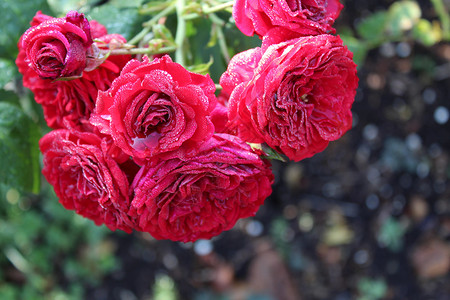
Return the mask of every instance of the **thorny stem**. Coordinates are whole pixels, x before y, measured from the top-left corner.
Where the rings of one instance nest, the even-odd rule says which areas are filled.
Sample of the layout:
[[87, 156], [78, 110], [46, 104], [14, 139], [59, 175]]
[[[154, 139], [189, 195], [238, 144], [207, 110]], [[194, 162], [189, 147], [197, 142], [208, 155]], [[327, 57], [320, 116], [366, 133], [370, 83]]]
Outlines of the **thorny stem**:
[[185, 62], [183, 50], [183, 45], [185, 40], [186, 32], [186, 23], [183, 14], [185, 6], [185, 0], [177, 0], [176, 4], [177, 20], [177, 27], [175, 41], [177, 48], [175, 52], [175, 61], [180, 64], [184, 66], [185, 66]]
[[203, 7], [201, 11], [201, 12], [186, 14], [184, 17], [185, 20], [190, 20], [199, 18], [205, 15], [209, 15], [213, 13], [221, 11], [233, 6], [234, 2], [235, 1], [228, 1], [230, 2], [223, 3], [215, 6], [209, 7]]
[[147, 22], [143, 23], [144, 28], [137, 35], [131, 39], [128, 43], [129, 44], [133, 45], [138, 43], [146, 35], [151, 31], [153, 25], [157, 23], [161, 18], [166, 16], [170, 14], [175, 11], [176, 7], [174, 2], [166, 8], [152, 18]]
[[217, 12], [233, 6], [235, 1], [229, 1], [222, 4], [215, 6], [203, 9], [203, 13], [205, 14], [209, 14]]
[[166, 53], [171, 52], [177, 51], [177, 47], [162, 47], [156, 50], [153, 50], [149, 48], [138, 48], [124, 49], [104, 50], [107, 54], [109, 51], [109, 55], [125, 55], [130, 54], [128, 55], [145, 54], [150, 55]]
[[222, 28], [225, 22], [217, 16], [211, 12], [210, 16], [211, 20], [216, 26], [215, 31], [216, 29], [219, 46], [221, 50], [223, 56], [227, 64], [230, 62], [230, 57], [228, 51], [228, 49], [225, 38]]

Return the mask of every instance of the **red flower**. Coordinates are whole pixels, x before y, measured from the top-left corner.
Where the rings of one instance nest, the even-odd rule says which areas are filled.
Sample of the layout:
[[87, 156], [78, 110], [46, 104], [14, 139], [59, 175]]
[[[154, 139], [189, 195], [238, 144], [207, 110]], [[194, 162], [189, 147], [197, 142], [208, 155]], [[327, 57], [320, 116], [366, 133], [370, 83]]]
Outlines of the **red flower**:
[[265, 35], [267, 31], [275, 27], [282, 27], [296, 32], [298, 36], [315, 35], [325, 33], [333, 33], [336, 31], [331, 27], [338, 16], [343, 7], [338, 0], [236, 0], [233, 10], [233, 14], [237, 27], [246, 35], [250, 36], [256, 33], [261, 37]]
[[264, 201], [270, 195], [273, 178], [269, 163], [264, 161], [245, 143], [236, 137], [225, 134], [216, 134], [199, 148], [195, 154], [189, 157], [180, 158], [175, 155], [150, 160], [143, 166], [133, 182], [134, 196], [130, 213], [137, 218], [137, 230], [148, 232], [157, 239], [167, 239], [186, 242], [202, 239], [208, 239], [232, 228], [238, 219], [253, 216]]
[[[230, 96], [229, 105], [229, 120], [228, 127], [234, 129], [244, 141], [257, 143], [266, 142], [269, 146], [296, 161], [309, 157], [325, 149], [329, 142], [340, 138], [352, 125], [351, 107], [355, 96], [358, 79], [356, 75], [356, 66], [352, 59], [352, 53], [344, 46], [340, 38], [330, 35], [295, 38], [279, 44], [266, 44], [266, 40], [263, 41], [262, 50], [263, 54], [250, 80], [237, 85]], [[228, 69], [221, 82], [231, 76]], [[230, 64], [236, 66], [242, 63], [238, 61]], [[259, 51], [254, 51], [256, 56]], [[237, 56], [232, 61], [241, 57]]]
[[[70, 81], [55, 81], [48, 79], [42, 79], [34, 69], [30, 67], [26, 60], [26, 52], [22, 45], [23, 35], [18, 43], [19, 53], [16, 61], [19, 71], [23, 76], [23, 84], [33, 92], [36, 102], [42, 105], [45, 119], [49, 127], [54, 128], [71, 128], [86, 129], [92, 127], [88, 121], [90, 115], [93, 111], [99, 90], [105, 90], [109, 88], [113, 80], [119, 76], [121, 70], [132, 57], [128, 55], [123, 55], [109, 56], [107, 60], [90, 72], [85, 71], [81, 77]], [[99, 47], [104, 48], [109, 43], [126, 43], [126, 40], [118, 34], [106, 35], [99, 37], [95, 36], [100, 33], [106, 33], [104, 26], [92, 20], [90, 24], [96, 24], [90, 28], [98, 31], [92, 33], [99, 41]], [[38, 12], [31, 22], [34, 26], [54, 18], [45, 15]]]
[[126, 175], [120, 168], [117, 162], [110, 156], [111, 142], [91, 133], [62, 129], [51, 131], [40, 140], [40, 148], [43, 155], [43, 173], [49, 183], [53, 186], [61, 204], [66, 208], [94, 221], [97, 225], [104, 224], [112, 230], [120, 229], [130, 233], [134, 225], [132, 219], [127, 215], [130, 203], [129, 194], [129, 183]]
[[65, 18], [46, 18], [47, 16], [41, 14], [36, 16], [31, 23], [43, 22], [28, 29], [23, 35], [22, 44], [26, 54], [26, 61], [41, 78], [54, 79], [62, 77], [80, 76], [86, 66], [86, 56], [93, 42], [91, 35], [89, 23], [83, 14], [73, 11], [67, 14]]
[[150, 62], [146, 56], [143, 62], [132, 60], [125, 66], [121, 74], [112, 84], [111, 88], [104, 92], [100, 92], [94, 113], [91, 118], [91, 123], [98, 127], [102, 133], [111, 135], [117, 145], [126, 153], [138, 159], [145, 159], [160, 153], [175, 150], [183, 145], [187, 147], [206, 140], [213, 134], [214, 128], [209, 116], [215, 105], [216, 100], [214, 94], [215, 86], [210, 77], [189, 72], [180, 65], [172, 61], [168, 55]]

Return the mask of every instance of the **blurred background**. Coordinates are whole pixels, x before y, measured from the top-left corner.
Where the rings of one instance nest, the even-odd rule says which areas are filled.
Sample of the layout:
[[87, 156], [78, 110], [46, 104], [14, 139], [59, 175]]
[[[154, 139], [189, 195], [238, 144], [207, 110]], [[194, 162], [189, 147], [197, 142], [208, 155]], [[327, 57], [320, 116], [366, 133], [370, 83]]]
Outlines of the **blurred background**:
[[[239, 221], [234, 228], [209, 241], [203, 240], [187, 244], [153, 240], [148, 234], [112, 232], [66, 210], [60, 205], [51, 188], [40, 175], [38, 140], [47, 130], [39, 107], [32, 99], [31, 93], [21, 86], [21, 77], [13, 63], [17, 53], [16, 42], [37, 10], [57, 17], [75, 7], [106, 25], [110, 32], [118, 32], [129, 38], [140, 31], [140, 24], [149, 18], [141, 11], [149, 1], [137, 0], [130, 1], [18, 0], [3, 0], [0, 6], [0, 299], [185, 300], [268, 300], [331, 299], [336, 300], [419, 299], [450, 300], [450, 43], [449, 1], [341, 0], [345, 7], [335, 25], [338, 32], [352, 51], [359, 66], [359, 87], [353, 108], [354, 128], [324, 151], [299, 163], [273, 161], [274, 190], [255, 217]], [[191, 43], [199, 57], [215, 57], [210, 73], [216, 82], [226, 66], [215, 45], [204, 49], [205, 44]], [[258, 45], [258, 38], [246, 38], [228, 23], [223, 30], [235, 53]], [[211, 36], [197, 31], [191, 38], [207, 38]], [[225, 11], [220, 17], [230, 18]]]

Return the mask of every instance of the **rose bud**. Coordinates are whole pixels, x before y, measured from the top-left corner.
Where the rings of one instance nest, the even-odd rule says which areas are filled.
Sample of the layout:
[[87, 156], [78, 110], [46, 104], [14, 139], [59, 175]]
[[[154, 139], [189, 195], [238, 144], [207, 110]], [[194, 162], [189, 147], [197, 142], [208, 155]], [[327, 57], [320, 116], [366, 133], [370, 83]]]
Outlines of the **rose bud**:
[[44, 21], [39, 24], [31, 27], [24, 34], [22, 40], [22, 47], [25, 51], [26, 55], [26, 61], [30, 66], [41, 78], [48, 79], [54, 79], [80, 76], [86, 66], [87, 53], [90, 53], [90, 48], [93, 43], [91, 36], [89, 21], [82, 14], [75, 11], [71, 11], [63, 18], [48, 18], [37, 17], [35, 22]]

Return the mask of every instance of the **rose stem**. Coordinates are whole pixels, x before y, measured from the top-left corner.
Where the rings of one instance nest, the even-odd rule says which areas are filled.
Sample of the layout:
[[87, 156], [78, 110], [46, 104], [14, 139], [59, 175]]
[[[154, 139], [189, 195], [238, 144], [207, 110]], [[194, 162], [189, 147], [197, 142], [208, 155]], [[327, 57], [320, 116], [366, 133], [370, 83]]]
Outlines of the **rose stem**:
[[137, 35], [131, 39], [128, 43], [129, 44], [133, 45], [139, 42], [145, 35], [149, 33], [153, 25], [157, 23], [161, 18], [170, 14], [175, 11], [175, 3], [172, 3], [172, 4], [163, 10], [148, 21], [143, 24], [144, 28]]
[[177, 27], [175, 41], [177, 48], [175, 52], [175, 61], [180, 64], [184, 66], [185, 66], [185, 62], [183, 50], [183, 45], [185, 40], [186, 28], [186, 23], [184, 19], [183, 15], [185, 4], [185, 0], [177, 0], [176, 4], [177, 20]]

